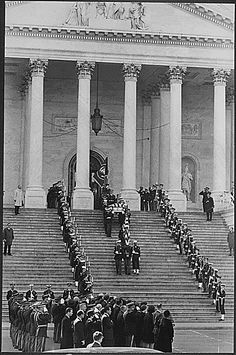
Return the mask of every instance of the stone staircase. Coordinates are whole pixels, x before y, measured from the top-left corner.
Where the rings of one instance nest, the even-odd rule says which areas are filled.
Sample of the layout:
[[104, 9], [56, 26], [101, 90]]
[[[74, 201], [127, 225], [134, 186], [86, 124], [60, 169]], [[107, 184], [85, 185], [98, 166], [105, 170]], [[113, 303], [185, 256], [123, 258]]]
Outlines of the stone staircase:
[[[165, 229], [163, 221], [156, 212], [132, 212], [131, 221], [131, 239], [137, 240], [141, 248], [141, 275], [126, 275], [116, 276], [113, 249], [118, 236], [119, 228], [117, 216], [113, 221], [112, 238], [105, 237], [101, 211], [74, 211], [72, 215], [76, 218], [83, 245], [91, 263], [91, 270], [94, 280], [94, 290], [96, 294], [102, 292], [139, 301], [146, 301], [150, 304], [162, 303], [164, 307], [169, 309], [172, 313], [176, 322], [218, 322], [219, 317], [207, 296], [199, 291], [194, 277], [189, 271], [185, 258], [179, 254]], [[233, 277], [233, 266], [228, 263], [225, 267], [223, 255], [227, 258], [226, 246], [222, 249], [222, 243], [225, 238], [225, 227], [219, 219], [217, 226], [222, 228], [221, 233], [217, 233], [218, 238], [214, 248], [218, 250], [214, 263], [218, 265], [217, 260], [222, 260], [218, 269], [222, 272], [228, 270], [230, 275], [221, 274], [228, 287]], [[226, 303], [226, 321], [233, 322], [233, 291], [231, 287]], [[212, 255], [210, 246], [217, 227], [212, 230], [209, 225], [206, 234], [204, 231], [204, 238], [210, 242], [205, 254], [209, 255], [210, 261]], [[202, 228], [200, 223], [199, 230], [205, 231], [206, 225]], [[193, 227], [198, 225], [198, 220]], [[193, 220], [195, 215], [191, 215]]]
[[[156, 212], [132, 212], [131, 221], [131, 239], [137, 239], [141, 247], [141, 272], [139, 276], [135, 275], [126, 276], [123, 271], [121, 276], [116, 276], [113, 250], [119, 231], [118, 220], [115, 216], [112, 232], [112, 238], [106, 237], [103, 226], [102, 211], [92, 211], [74, 211], [73, 215], [76, 219], [84, 248], [91, 264], [91, 269], [94, 279], [94, 288], [95, 294], [107, 292], [112, 295], [121, 296], [139, 301], [145, 300], [150, 304], [161, 303], [172, 312], [176, 322], [187, 322], [218, 323], [219, 317], [207, 296], [198, 290], [195, 279], [189, 271], [184, 257], [179, 255], [165, 228], [162, 220]], [[56, 210], [22, 209], [20, 215], [15, 216], [13, 209], [4, 209], [4, 226], [10, 221], [15, 233], [15, 238], [12, 250], [13, 256], [3, 256], [3, 285], [2, 292], [3, 302], [2, 311], [3, 321], [8, 321], [8, 309], [6, 299], [6, 293], [12, 280], [16, 283], [16, 289], [21, 292], [27, 292], [29, 283], [33, 282], [40, 300], [47, 283], [51, 284], [56, 296], [61, 294], [68, 281], [72, 281], [72, 274], [70, 270], [68, 257], [65, 252]], [[228, 256], [226, 237], [227, 229], [220, 215], [214, 214], [214, 223], [205, 222], [204, 215], [196, 213], [177, 214], [192, 227], [193, 234], [202, 254], [209, 257], [210, 261], [218, 268], [226, 287], [227, 296], [226, 305], [226, 321], [233, 322], [233, 257]]]
[[3, 321], [8, 321], [8, 308], [6, 298], [6, 294], [9, 289], [10, 282], [14, 281], [16, 285], [15, 288], [20, 292], [25, 293], [29, 288], [29, 284], [33, 283], [38, 294], [38, 299], [42, 300], [42, 293], [45, 289], [45, 285], [50, 283], [56, 296], [61, 295], [68, 281], [73, 281], [72, 274], [70, 270], [69, 261], [68, 257], [64, 250], [58, 216], [55, 210], [49, 209], [45, 210], [35, 209], [21, 209], [19, 216], [14, 216], [14, 209], [4, 209], [4, 228], [7, 222], [10, 222], [14, 231], [15, 238], [13, 243], [12, 252], [13, 256], [3, 256], [3, 271], [2, 294], [3, 301], [2, 310], [2, 317]]
[[183, 222], [186, 222], [191, 229], [195, 241], [200, 250], [200, 254], [209, 258], [209, 262], [213, 264], [213, 267], [218, 269], [222, 281], [226, 286], [226, 292], [227, 296], [226, 301], [226, 311], [229, 316], [229, 312], [233, 313], [234, 311], [233, 304], [234, 306], [234, 257], [229, 255], [229, 251], [227, 241], [228, 227], [226, 223], [219, 212], [213, 213], [213, 220], [207, 223], [205, 214], [202, 212], [192, 212], [182, 213], [178, 212], [179, 218], [182, 218]]

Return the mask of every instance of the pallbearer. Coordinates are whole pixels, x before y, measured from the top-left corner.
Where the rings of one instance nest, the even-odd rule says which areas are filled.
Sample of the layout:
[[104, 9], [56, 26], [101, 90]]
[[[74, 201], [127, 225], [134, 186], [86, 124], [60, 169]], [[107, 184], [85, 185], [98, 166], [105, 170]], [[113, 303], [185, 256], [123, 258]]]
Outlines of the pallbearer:
[[135, 239], [133, 243], [132, 254], [132, 261], [133, 271], [135, 274], [139, 274], [139, 270], [140, 268], [139, 264], [140, 258], [140, 247], [138, 245], [136, 240]]

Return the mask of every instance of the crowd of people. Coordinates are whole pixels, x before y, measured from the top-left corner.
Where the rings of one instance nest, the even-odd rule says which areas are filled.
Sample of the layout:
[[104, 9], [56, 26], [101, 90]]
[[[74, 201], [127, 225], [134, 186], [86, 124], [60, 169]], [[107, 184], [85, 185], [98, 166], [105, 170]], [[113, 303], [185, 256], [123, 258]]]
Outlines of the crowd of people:
[[135, 239], [131, 246], [130, 231], [130, 227], [131, 213], [128, 205], [123, 198], [115, 196], [107, 183], [102, 191], [102, 200], [104, 223], [105, 232], [108, 237], [111, 237], [112, 223], [115, 214], [117, 214], [120, 228], [118, 238], [115, 245], [114, 250], [114, 255], [116, 270], [117, 275], [121, 275], [122, 271], [122, 261], [124, 261], [124, 268], [126, 276], [131, 274], [131, 265], [132, 263], [133, 273], [139, 276], [140, 268], [140, 247]]
[[10, 334], [14, 348], [24, 352], [43, 352], [45, 348], [47, 336], [48, 324], [52, 321], [54, 325], [53, 336], [53, 341], [60, 344], [60, 348], [64, 349], [73, 347], [78, 348], [102, 346], [105, 347], [141, 347], [152, 348], [166, 352], [171, 352], [174, 335], [174, 322], [169, 310], [163, 310], [162, 305], [148, 305], [147, 302], [135, 302], [129, 299], [125, 299], [107, 294], [99, 294], [95, 296], [91, 294], [83, 299], [68, 285], [59, 297], [55, 297], [54, 293], [51, 289], [51, 285], [47, 285], [46, 289], [42, 294], [42, 300], [38, 300], [38, 293], [31, 288], [24, 294], [19, 294], [13, 282], [7, 296], [9, 307]]
[[[221, 313], [220, 321], [224, 321], [225, 309], [225, 296], [226, 298], [225, 286], [221, 281], [221, 277], [218, 273], [218, 269], [212, 266], [207, 257], [201, 255], [196, 243], [193, 237], [191, 229], [188, 227], [187, 223], [183, 223], [182, 219], [178, 218], [178, 215], [171, 203], [167, 193], [163, 190], [159, 203], [158, 209], [165, 222], [165, 226], [170, 234], [170, 237], [174, 242], [179, 253], [187, 258], [188, 265], [190, 270], [195, 277], [198, 283], [198, 287], [203, 293], [208, 293], [208, 297], [213, 299], [212, 303], [216, 306], [216, 311]], [[206, 198], [209, 194], [207, 191]]]

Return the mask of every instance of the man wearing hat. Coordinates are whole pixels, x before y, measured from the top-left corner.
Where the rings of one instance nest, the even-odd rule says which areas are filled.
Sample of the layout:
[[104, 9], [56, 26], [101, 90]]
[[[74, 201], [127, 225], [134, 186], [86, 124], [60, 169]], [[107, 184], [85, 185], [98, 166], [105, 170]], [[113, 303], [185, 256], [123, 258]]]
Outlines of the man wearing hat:
[[116, 271], [117, 275], [121, 275], [122, 262], [123, 254], [122, 249], [121, 242], [119, 239], [116, 243], [114, 250], [114, 255], [115, 253], [114, 257], [116, 266]]
[[52, 300], [56, 299], [55, 298], [54, 292], [51, 290], [51, 286], [49, 283], [47, 286], [46, 284], [46, 289], [47, 290], [43, 291], [42, 299], [47, 302], [47, 305], [46, 306], [48, 310], [50, 315], [51, 315]]
[[10, 290], [8, 291], [6, 297], [8, 301], [12, 296], [19, 294], [18, 293], [18, 292], [15, 288], [15, 284], [13, 281], [10, 285]]
[[26, 293], [25, 297], [27, 301], [33, 301], [31, 300], [37, 301], [37, 292], [33, 289], [34, 287], [34, 285], [32, 284], [29, 285], [30, 288]]
[[220, 321], [224, 321], [225, 311], [225, 307], [224, 309], [225, 303], [225, 298], [226, 294], [225, 289], [225, 284], [221, 284], [221, 287], [219, 293], [219, 304], [221, 315], [221, 319], [218, 320]]
[[134, 240], [133, 244], [132, 253], [132, 260], [133, 272], [138, 275], [139, 273], [140, 265], [139, 267], [140, 255], [140, 248], [137, 243], [137, 240]]
[[209, 187], [205, 187], [199, 194], [199, 195], [203, 196], [202, 202], [203, 206], [203, 212], [206, 212], [205, 207], [205, 203], [207, 196], [208, 191], [209, 193]]
[[131, 261], [132, 252], [132, 248], [129, 243], [129, 239], [123, 247], [123, 256], [125, 269], [125, 273], [126, 275], [130, 275]]
[[71, 282], [69, 282], [67, 283], [67, 287], [68, 288], [64, 289], [63, 293], [63, 297], [65, 301], [68, 301], [69, 299], [73, 299], [74, 295], [74, 291], [71, 286], [72, 286]]
[[106, 207], [105, 210], [105, 230], [107, 237], [111, 237], [112, 225], [113, 214], [113, 210], [112, 207]]
[[3, 232], [4, 248], [4, 254], [5, 256], [8, 252], [8, 255], [12, 256], [11, 255], [11, 248], [14, 238], [14, 233], [12, 228], [11, 227], [10, 223], [7, 223], [7, 227], [5, 228]]

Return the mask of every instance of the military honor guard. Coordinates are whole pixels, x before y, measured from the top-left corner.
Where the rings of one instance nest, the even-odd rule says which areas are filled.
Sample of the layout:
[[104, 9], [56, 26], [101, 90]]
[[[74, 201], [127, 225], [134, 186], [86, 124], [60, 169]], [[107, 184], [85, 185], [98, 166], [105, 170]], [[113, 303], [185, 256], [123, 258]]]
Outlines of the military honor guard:
[[27, 301], [37, 301], [37, 293], [34, 289], [34, 284], [31, 284], [29, 285], [30, 289], [26, 292], [25, 297]]
[[122, 263], [123, 253], [122, 249], [121, 242], [119, 239], [116, 243], [114, 250], [114, 260], [115, 258], [116, 271], [117, 275], [121, 275]]
[[133, 244], [132, 253], [132, 259], [133, 273], [138, 275], [140, 270], [140, 264], [139, 266], [140, 258], [140, 248], [137, 243], [137, 240], [134, 240]]

